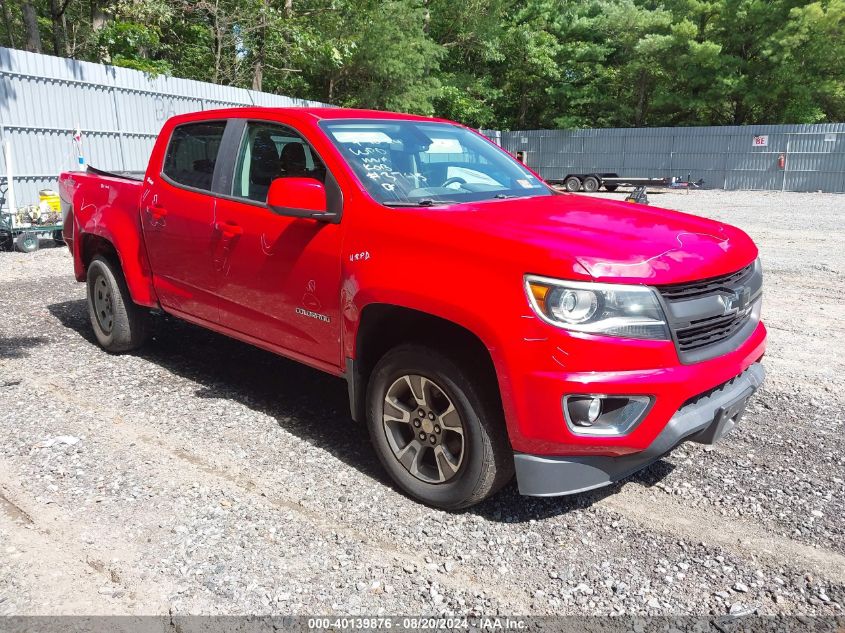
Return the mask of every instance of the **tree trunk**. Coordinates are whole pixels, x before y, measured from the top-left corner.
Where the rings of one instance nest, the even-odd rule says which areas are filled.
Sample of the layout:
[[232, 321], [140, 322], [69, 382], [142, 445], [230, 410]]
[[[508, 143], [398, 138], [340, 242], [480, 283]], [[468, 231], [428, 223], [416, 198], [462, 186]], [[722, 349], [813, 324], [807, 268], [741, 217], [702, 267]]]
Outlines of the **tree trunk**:
[[520, 103], [518, 111], [517, 118], [518, 129], [525, 129], [525, 124], [527, 112], [527, 102], [526, 97], [524, 91], [520, 99]]
[[219, 27], [216, 14], [214, 15], [214, 46], [215, 65], [212, 83], [219, 83], [220, 81], [223, 47], [223, 37]]
[[261, 7], [260, 20], [260, 28], [258, 29], [255, 50], [255, 58], [252, 83], [252, 89], [258, 91], [262, 91], [263, 77], [263, 71], [265, 63], [266, 47], [267, 14], [268, 6], [268, 0], [263, 0]]
[[745, 109], [743, 104], [739, 98], [734, 101], [734, 104], [732, 122], [733, 125], [740, 125], [744, 124], [745, 120]]
[[71, 55], [71, 47], [69, 35], [68, 36], [69, 31], [67, 17], [67, 13], [63, 12], [61, 19], [62, 28], [64, 43], [64, 51], [63, 55], [70, 57]]
[[263, 59], [256, 59], [253, 70], [252, 89], [256, 91], [262, 91], [263, 77]]
[[99, 0], [91, 0], [90, 7], [91, 14], [90, 18], [91, 22], [91, 30], [95, 33], [102, 29], [106, 24], [108, 19], [100, 4]]
[[35, 9], [30, 1], [26, 0], [22, 3], [23, 18], [26, 34], [26, 50], [31, 52], [42, 53], [42, 47], [40, 33]]
[[647, 104], [647, 88], [646, 75], [644, 71], [641, 71], [638, 84], [638, 101], [635, 116], [634, 127], [641, 127], [645, 119]]
[[293, 0], [285, 0], [284, 5], [284, 13], [286, 18], [290, 18], [292, 14], [293, 6]]
[[67, 5], [63, 7], [61, 0], [50, 0], [50, 14], [52, 25], [52, 29], [53, 51], [56, 56], [62, 56], [65, 54], [64, 45], [65, 33], [62, 18]]
[[2, 9], [4, 24], [9, 40], [9, 44], [11, 48], [16, 48], [15, 38], [13, 29], [11, 12], [8, 4], [8, 0], [0, 0], [0, 5], [2, 5]]

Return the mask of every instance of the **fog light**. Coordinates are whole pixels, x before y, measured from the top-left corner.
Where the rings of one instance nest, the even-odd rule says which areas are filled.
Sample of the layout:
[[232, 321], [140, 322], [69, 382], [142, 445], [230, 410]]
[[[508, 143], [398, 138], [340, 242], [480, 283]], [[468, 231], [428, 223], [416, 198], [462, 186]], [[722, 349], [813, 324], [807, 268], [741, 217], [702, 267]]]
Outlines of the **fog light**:
[[568, 396], [566, 404], [569, 419], [573, 425], [581, 427], [591, 427], [598, 418], [602, 410], [602, 398], [599, 396]]
[[588, 424], [584, 426], [589, 426], [598, 418], [601, 411], [601, 398], [593, 398], [590, 402], [587, 414]]
[[562, 405], [565, 419], [571, 431], [576, 434], [585, 435], [623, 435], [629, 432], [643, 419], [650, 408], [653, 399], [649, 396], [627, 396], [592, 394], [574, 394], [564, 396]]

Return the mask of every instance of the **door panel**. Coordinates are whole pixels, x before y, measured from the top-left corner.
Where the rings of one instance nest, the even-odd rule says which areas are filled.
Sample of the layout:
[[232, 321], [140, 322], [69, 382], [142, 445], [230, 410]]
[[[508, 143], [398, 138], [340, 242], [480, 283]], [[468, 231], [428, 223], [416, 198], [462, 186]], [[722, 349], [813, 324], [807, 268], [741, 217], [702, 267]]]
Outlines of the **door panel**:
[[251, 122], [246, 129], [235, 167], [231, 194], [244, 199], [218, 198], [214, 218], [213, 259], [216, 272], [221, 324], [277, 346], [338, 366], [340, 362], [340, 225], [323, 223], [310, 219], [285, 217], [274, 214], [262, 204], [273, 178], [286, 176], [325, 178], [325, 171], [319, 159], [294, 131], [282, 126]]
[[221, 324], [278, 346], [294, 350], [326, 362], [339, 363], [339, 252], [338, 225], [323, 224], [313, 220], [280, 217], [261, 207], [229, 200], [218, 200], [216, 214], [218, 226], [237, 225], [242, 232], [228, 238], [217, 228], [215, 263], [219, 276], [218, 288]]
[[207, 321], [217, 322], [219, 318], [217, 300], [214, 292], [217, 277], [212, 262], [214, 198], [204, 190], [210, 190], [225, 123], [215, 121], [183, 125], [175, 128], [168, 148], [163, 170], [166, 176], [156, 177], [152, 186], [144, 191], [141, 208], [145, 240], [153, 274], [153, 281], [161, 303], [164, 307], [189, 314]]

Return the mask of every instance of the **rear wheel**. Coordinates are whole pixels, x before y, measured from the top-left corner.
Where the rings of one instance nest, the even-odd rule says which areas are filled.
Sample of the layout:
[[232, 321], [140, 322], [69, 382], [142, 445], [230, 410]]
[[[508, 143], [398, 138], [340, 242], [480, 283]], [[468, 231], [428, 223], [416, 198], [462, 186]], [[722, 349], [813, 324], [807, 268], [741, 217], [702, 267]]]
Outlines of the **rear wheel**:
[[584, 191], [591, 193], [595, 192], [599, 189], [600, 185], [599, 181], [596, 177], [592, 176], [588, 176], [583, 182]]
[[408, 494], [429, 505], [447, 509], [459, 509], [476, 504], [494, 493], [513, 476], [513, 460], [500, 408], [495, 406], [475, 375], [459, 362], [432, 349], [416, 345], [402, 345], [390, 351], [379, 361], [371, 377], [368, 390], [367, 421], [371, 439], [380, 461], [397, 484]]
[[565, 180], [564, 185], [567, 191], [572, 192], [576, 192], [580, 191], [581, 187], [581, 180], [575, 176], [571, 176]]
[[147, 310], [135, 304], [131, 298], [120, 266], [105, 257], [98, 255], [89, 263], [87, 275], [87, 290], [89, 314], [95, 335], [101, 347], [112, 353], [126, 352], [137, 348], [146, 340], [149, 316]]
[[33, 232], [24, 232], [15, 237], [15, 247], [20, 252], [28, 253], [33, 252], [39, 249], [39, 239], [37, 234]]

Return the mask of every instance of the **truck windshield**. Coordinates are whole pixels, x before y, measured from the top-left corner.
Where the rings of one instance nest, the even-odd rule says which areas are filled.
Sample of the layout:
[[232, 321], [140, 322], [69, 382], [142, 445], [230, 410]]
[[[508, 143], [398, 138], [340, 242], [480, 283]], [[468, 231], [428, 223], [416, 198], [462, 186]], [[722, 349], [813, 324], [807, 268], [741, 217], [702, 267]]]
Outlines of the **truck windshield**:
[[466, 129], [448, 123], [409, 121], [343, 121], [321, 121], [323, 128], [370, 193], [377, 201], [388, 206], [427, 206], [502, 198], [553, 195], [550, 189], [520, 163], [495, 146]]

